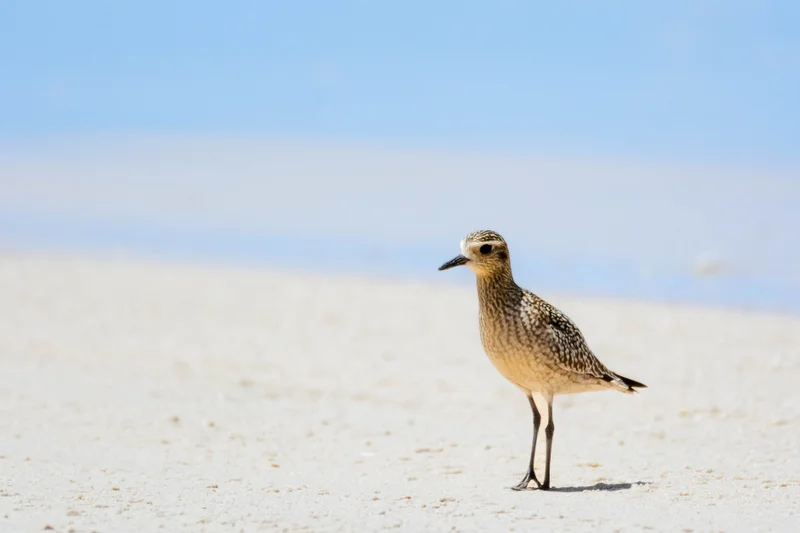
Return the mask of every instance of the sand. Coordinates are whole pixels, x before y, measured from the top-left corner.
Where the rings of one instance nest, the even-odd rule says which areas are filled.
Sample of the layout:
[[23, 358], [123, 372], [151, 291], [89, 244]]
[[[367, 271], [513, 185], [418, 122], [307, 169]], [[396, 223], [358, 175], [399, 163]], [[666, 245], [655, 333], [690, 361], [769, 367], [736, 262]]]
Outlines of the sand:
[[137, 261], [4, 256], [0, 262], [0, 531], [76, 532], [213, 531], [376, 531], [386, 529], [409, 531], [794, 531], [800, 524], [800, 378], [800, 318], [718, 310], [546, 295], [578, 322], [598, 355], [609, 367], [651, 386], [635, 397], [606, 391], [556, 399], [552, 492], [508, 490], [524, 473], [532, 430], [525, 397], [496, 373], [482, 352], [478, 338], [476, 297], [472, 287], [317, 276], [245, 268], [162, 265]]

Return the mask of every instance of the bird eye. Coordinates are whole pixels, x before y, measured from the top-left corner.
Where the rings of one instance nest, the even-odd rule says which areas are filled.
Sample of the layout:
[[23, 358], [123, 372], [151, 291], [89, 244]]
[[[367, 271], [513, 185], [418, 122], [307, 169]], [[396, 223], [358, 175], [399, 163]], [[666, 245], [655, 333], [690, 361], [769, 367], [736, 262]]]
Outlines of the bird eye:
[[493, 247], [489, 244], [484, 244], [479, 248], [480, 253], [485, 255], [491, 252]]

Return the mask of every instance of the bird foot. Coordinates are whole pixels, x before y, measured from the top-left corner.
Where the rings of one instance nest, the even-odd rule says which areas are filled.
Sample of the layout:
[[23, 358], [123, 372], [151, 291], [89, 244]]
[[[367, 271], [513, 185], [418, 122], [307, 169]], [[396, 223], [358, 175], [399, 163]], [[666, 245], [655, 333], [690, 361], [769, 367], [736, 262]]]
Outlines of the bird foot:
[[[542, 485], [535, 476], [530, 476], [526, 475], [526, 476], [520, 483], [513, 487], [511, 487], [512, 490], [519, 491], [532, 490], [541, 489]], [[529, 487], [529, 483], [533, 480], [537, 485], [534, 487]]]

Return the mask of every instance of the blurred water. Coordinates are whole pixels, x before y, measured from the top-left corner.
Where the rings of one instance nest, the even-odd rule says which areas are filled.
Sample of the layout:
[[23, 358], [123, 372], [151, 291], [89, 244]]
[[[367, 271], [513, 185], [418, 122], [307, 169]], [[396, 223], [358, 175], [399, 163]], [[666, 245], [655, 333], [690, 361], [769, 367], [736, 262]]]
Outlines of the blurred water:
[[376, 146], [220, 139], [128, 139], [6, 143], [0, 150], [0, 246], [13, 249], [97, 252], [116, 250], [147, 256], [263, 263], [281, 267], [471, 282], [471, 272], [437, 273], [435, 267], [458, 252], [458, 241], [472, 229], [487, 227], [500, 231], [509, 241], [518, 281], [535, 291], [557, 291], [800, 312], [800, 249], [797, 236], [800, 225], [800, 176], [786, 170], [686, 168], [616, 162], [583, 162], [536, 155], [488, 155], [393, 149]]

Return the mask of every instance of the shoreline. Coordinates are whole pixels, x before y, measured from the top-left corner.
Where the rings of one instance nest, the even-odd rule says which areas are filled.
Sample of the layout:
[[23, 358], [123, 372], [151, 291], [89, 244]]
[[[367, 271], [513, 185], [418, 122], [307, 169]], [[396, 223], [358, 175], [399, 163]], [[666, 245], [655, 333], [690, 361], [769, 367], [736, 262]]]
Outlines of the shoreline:
[[[403, 279], [430, 282], [442, 277], [435, 269], [454, 248], [453, 242], [388, 242], [364, 237], [309, 236], [204, 228], [192, 226], [154, 226], [137, 222], [64, 215], [24, 213], [0, 209], [0, 223], [13, 229], [0, 237], [0, 254], [11, 254], [110, 257], [119, 256], [185, 264], [193, 263], [224, 266], [250, 265], [256, 268], [279, 270], [300, 270], [312, 275], [347, 274], [388, 280]], [[720, 308], [733, 308], [755, 312], [800, 315], [800, 284], [787, 279], [775, 279], [721, 274], [701, 275], [692, 272], [688, 264], [685, 270], [646, 271], [633, 264], [538, 255], [523, 249], [515, 253], [515, 273], [523, 285], [537, 286], [541, 292], [658, 303]]]

